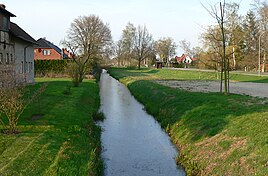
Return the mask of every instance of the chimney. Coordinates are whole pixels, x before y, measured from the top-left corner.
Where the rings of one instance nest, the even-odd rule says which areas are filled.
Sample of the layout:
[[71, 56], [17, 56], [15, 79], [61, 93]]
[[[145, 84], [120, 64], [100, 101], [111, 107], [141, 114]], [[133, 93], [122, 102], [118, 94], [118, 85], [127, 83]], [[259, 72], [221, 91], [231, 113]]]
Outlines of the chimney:
[[0, 8], [5, 9], [7, 7], [3, 4], [0, 4]]

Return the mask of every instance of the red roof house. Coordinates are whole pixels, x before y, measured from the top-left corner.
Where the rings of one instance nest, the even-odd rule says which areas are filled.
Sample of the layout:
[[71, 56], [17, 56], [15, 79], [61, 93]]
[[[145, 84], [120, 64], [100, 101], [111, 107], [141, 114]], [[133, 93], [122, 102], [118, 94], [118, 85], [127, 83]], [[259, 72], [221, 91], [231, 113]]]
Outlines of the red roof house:
[[184, 54], [180, 57], [176, 56], [175, 58], [179, 64], [180, 63], [191, 64], [192, 62], [198, 60], [197, 58], [193, 58], [186, 54]]
[[34, 60], [56, 60], [69, 59], [71, 58], [71, 54], [65, 49], [60, 49], [59, 47], [48, 41], [44, 38], [41, 38], [37, 40], [38, 45], [35, 46], [34, 51]]

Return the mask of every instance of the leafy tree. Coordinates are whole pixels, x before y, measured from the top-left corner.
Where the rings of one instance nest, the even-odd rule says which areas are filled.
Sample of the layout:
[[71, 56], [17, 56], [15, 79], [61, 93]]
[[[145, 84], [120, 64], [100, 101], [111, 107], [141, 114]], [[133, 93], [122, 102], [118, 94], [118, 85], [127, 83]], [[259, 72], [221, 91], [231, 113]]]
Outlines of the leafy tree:
[[175, 42], [174, 42], [172, 38], [168, 37], [169, 38], [165, 38], [159, 39], [159, 40], [155, 42], [155, 50], [156, 52], [160, 57], [163, 61], [167, 63], [171, 57], [174, 57], [176, 53], [176, 47], [177, 47]]
[[242, 50], [243, 48], [243, 44], [244, 40], [243, 35], [242, 18], [238, 13], [239, 8], [239, 4], [235, 3], [227, 3], [226, 6], [226, 19], [227, 17], [225, 28], [226, 26], [226, 37], [227, 45], [226, 49], [227, 51], [228, 63], [231, 59], [231, 62], [227, 65], [229, 65], [229, 69], [236, 69], [238, 66], [238, 61], [241, 61], [243, 56]]
[[63, 42], [64, 45], [70, 49], [73, 53], [73, 59], [76, 66], [72, 66], [76, 70], [74, 75], [78, 77], [74, 79], [81, 83], [86, 73], [94, 66], [99, 63], [105, 53], [110, 50], [109, 48], [112, 44], [111, 32], [108, 24], [104, 24], [101, 19], [97, 16], [93, 15], [87, 16], [81, 16], [77, 18], [72, 22], [66, 38]]
[[244, 46], [243, 48], [244, 58], [242, 62], [243, 67], [245, 67], [247, 71], [249, 68], [250, 70], [255, 69], [257, 70], [258, 66], [258, 59], [257, 61], [258, 55], [258, 46], [259, 30], [259, 26], [255, 14], [251, 9], [247, 14], [243, 23], [244, 39]]
[[262, 72], [266, 71], [265, 70], [266, 62], [267, 59], [266, 58], [268, 45], [268, 41], [266, 40], [260, 40], [263, 38], [267, 38], [268, 36], [268, 2], [266, 1], [262, 1], [261, 3], [259, 2], [257, 6], [257, 12], [259, 21], [260, 31], [259, 37], [261, 46], [260, 51], [260, 56], [263, 56], [262, 67]]

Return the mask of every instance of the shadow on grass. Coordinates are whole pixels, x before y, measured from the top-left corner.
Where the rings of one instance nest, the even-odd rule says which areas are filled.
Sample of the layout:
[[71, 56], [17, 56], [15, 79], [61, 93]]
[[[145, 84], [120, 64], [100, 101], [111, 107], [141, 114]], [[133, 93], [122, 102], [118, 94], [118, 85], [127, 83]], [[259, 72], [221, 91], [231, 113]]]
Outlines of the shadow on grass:
[[147, 111], [153, 115], [160, 123], [162, 127], [166, 129], [169, 126], [173, 125], [182, 126], [192, 132], [190, 137], [194, 141], [200, 140], [200, 138], [213, 136], [221, 132], [228, 123], [231, 118], [235, 118], [242, 115], [267, 110], [268, 105], [266, 104], [261, 106], [254, 103], [258, 99], [237, 95], [232, 95], [226, 96], [219, 93], [203, 93], [189, 92], [182, 90], [170, 88], [149, 81], [139, 80], [141, 81], [136, 81], [128, 85], [129, 88], [134, 95], [141, 103], [145, 105]]
[[155, 69], [153, 69], [147, 72], [149, 74], [155, 74], [159, 72], [159, 70]]
[[151, 71], [149, 68], [143, 68], [139, 69], [135, 68], [131, 69], [127, 68], [120, 68], [114, 67], [110, 69], [109, 68], [108, 72], [113, 75], [114, 78], [118, 80], [126, 77], [135, 77], [148, 76], [147, 73]]

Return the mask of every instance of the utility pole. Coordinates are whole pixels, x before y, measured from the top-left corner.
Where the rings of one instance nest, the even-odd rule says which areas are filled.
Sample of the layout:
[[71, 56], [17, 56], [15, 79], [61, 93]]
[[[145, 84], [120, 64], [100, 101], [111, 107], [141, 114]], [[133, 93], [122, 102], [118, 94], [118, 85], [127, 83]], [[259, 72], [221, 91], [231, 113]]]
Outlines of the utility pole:
[[259, 37], [259, 51], [258, 64], [258, 76], [261, 76], [261, 67], [260, 69], [261, 61], [261, 38], [265, 32], [262, 32]]

